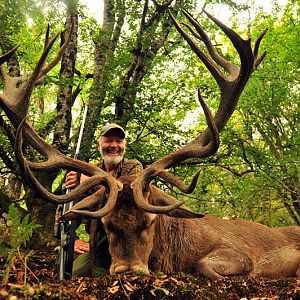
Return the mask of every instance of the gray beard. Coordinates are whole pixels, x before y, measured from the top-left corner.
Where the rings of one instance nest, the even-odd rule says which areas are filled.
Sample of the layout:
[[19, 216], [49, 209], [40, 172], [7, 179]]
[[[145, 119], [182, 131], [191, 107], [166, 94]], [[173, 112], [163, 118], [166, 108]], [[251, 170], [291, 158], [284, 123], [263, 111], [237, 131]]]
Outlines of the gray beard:
[[122, 151], [118, 156], [119, 157], [111, 157], [106, 154], [107, 153], [103, 151], [101, 147], [100, 149], [100, 152], [101, 156], [104, 161], [105, 162], [109, 164], [114, 166], [115, 165], [119, 164], [122, 160], [124, 158], [125, 150]]

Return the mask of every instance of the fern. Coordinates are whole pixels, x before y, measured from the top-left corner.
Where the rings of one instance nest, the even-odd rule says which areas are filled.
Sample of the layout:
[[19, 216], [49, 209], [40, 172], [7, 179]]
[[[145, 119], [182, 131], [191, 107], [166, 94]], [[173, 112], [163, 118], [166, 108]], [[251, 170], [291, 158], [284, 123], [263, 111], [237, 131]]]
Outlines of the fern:
[[3, 281], [6, 282], [8, 281], [9, 273], [12, 266], [14, 260], [20, 253], [20, 248], [25, 246], [28, 241], [32, 236], [33, 232], [42, 225], [32, 223], [28, 214], [22, 220], [21, 214], [17, 207], [12, 203], [9, 207], [9, 212], [3, 214], [6, 221], [7, 226], [9, 230], [9, 240], [5, 242], [0, 240], [0, 256], [7, 255], [6, 263], [5, 266], [5, 270], [3, 274]]

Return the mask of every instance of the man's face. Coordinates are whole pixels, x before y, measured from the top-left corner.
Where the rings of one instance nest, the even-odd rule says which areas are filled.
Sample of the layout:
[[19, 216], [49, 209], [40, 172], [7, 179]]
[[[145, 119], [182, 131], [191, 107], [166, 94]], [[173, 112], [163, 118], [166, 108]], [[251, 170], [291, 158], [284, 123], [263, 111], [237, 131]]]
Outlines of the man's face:
[[117, 129], [110, 129], [105, 135], [100, 137], [98, 141], [98, 148], [100, 153], [102, 157], [105, 162], [111, 165], [115, 165], [117, 164], [123, 159], [127, 142], [126, 141], [123, 137], [122, 133]]

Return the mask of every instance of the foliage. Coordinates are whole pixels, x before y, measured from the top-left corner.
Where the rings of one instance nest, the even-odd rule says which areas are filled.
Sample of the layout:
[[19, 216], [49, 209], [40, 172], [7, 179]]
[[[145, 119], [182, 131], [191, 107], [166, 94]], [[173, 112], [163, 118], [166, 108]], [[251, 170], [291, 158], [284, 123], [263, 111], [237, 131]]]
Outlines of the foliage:
[[300, 98], [299, 87], [299, 79], [300, 73], [298, 68], [300, 57], [297, 49], [300, 45], [299, 33], [298, 29], [299, 21], [296, 16], [297, 6], [290, 1], [283, 12], [280, 20], [273, 15], [267, 16], [261, 15], [256, 18], [254, 35], [264, 27], [269, 27], [269, 32], [266, 37], [265, 46], [268, 54], [261, 68], [254, 75], [249, 83], [241, 100], [241, 113], [243, 117], [243, 122], [240, 135], [243, 140], [245, 151], [248, 161], [254, 167], [258, 178], [262, 178], [259, 184], [267, 189], [272, 201], [285, 206], [296, 224], [300, 225], [299, 202], [299, 147], [300, 143], [299, 136], [299, 102]]
[[[30, 216], [28, 213], [22, 220], [20, 212], [13, 203], [9, 207], [9, 212], [3, 214], [4, 219], [6, 220], [6, 224], [9, 232], [8, 237], [8, 241], [0, 241], [0, 256], [6, 255], [7, 257], [5, 267], [6, 268], [3, 274], [3, 281], [7, 283], [8, 279], [11, 266], [12, 268], [13, 261], [17, 256], [22, 259], [20, 252], [20, 248], [25, 246], [32, 236], [33, 232], [42, 226], [38, 224], [33, 224], [30, 220]], [[25, 263], [25, 270], [27, 268]]]
[[87, 242], [89, 241], [89, 236], [85, 228], [85, 224], [79, 224], [81, 225], [77, 228], [76, 233], [76, 234], [79, 238], [79, 239], [84, 241]]

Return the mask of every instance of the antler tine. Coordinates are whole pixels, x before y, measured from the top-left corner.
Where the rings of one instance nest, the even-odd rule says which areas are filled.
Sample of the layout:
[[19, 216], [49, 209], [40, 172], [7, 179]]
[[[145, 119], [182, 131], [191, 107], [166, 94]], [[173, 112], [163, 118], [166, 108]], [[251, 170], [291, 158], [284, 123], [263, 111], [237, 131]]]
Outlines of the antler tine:
[[187, 29], [188, 27], [188, 29], [193, 35], [195, 37], [201, 41], [203, 41], [203, 39], [199, 33], [200, 32], [197, 32], [188, 24], [184, 22], [182, 23]]
[[[17, 127], [15, 142], [15, 149], [21, 148], [22, 141], [23, 127], [26, 126], [26, 130], [25, 132], [28, 143], [38, 152], [54, 165], [59, 165], [60, 162], [56, 161], [57, 156], [59, 156], [62, 154], [52, 146], [46, 143], [46, 141], [40, 137], [28, 121], [29, 118], [27, 114], [21, 121]], [[32, 164], [32, 168], [36, 170], [42, 170], [46, 167], [48, 162], [40, 163], [29, 162]], [[65, 157], [68, 162], [72, 158]], [[69, 163], [70, 165], [73, 163]]]
[[50, 30], [50, 25], [48, 22], [47, 26], [47, 30], [46, 31], [44, 45], [44, 50], [46, 48], [49, 42]]
[[[87, 217], [92, 218], [101, 218], [110, 213], [115, 206], [117, 200], [118, 194], [118, 190], [116, 190], [112, 188], [110, 188], [108, 201], [107, 202], [104, 207], [101, 208], [95, 211], [93, 211], [81, 210], [72, 208], [70, 211], [70, 213], [76, 214]], [[98, 197], [102, 195], [99, 193], [97, 193], [101, 195], [96, 195], [94, 196]]]
[[[106, 191], [105, 187], [103, 187], [99, 189], [93, 194], [83, 199], [79, 202], [72, 206], [72, 212], [70, 211], [66, 212], [61, 218], [61, 220], [71, 220], [76, 219], [80, 216], [82, 211], [86, 211], [87, 209], [90, 211], [96, 207], [102, 207], [105, 199], [106, 197]], [[80, 211], [80, 213], [73, 212], [74, 210], [76, 211]]]
[[27, 118], [24, 118], [18, 127], [16, 133], [16, 137], [14, 149], [15, 155], [28, 178], [32, 181], [31, 182], [35, 187], [38, 192], [46, 199], [51, 202], [56, 203], [64, 203], [76, 200], [81, 196], [73, 191], [67, 194], [63, 195], [52, 195], [48, 190], [43, 187], [35, 177], [30, 168], [29, 165], [30, 162], [24, 157], [22, 149], [22, 138], [23, 128]]
[[268, 29], [267, 27], [261, 34], [258, 38], [256, 42], [255, 43], [253, 54], [254, 54], [254, 69], [256, 69], [261, 62], [262, 62], [266, 55], [266, 51], [264, 51], [262, 55], [258, 58], [258, 52], [260, 44], [261, 41], [266, 33], [267, 33]]
[[27, 82], [24, 83], [25, 91], [22, 97], [25, 108], [27, 113], [29, 105], [29, 100], [33, 90], [34, 86], [41, 84], [43, 80], [44, 75], [48, 73], [60, 60], [65, 50], [68, 45], [71, 38], [71, 34], [73, 26], [74, 26], [74, 22], [72, 22], [71, 27], [70, 33], [64, 43], [60, 48], [57, 54], [53, 60], [48, 64], [44, 67], [45, 62], [51, 49], [53, 45], [61, 33], [58, 33], [49, 41], [50, 28], [48, 23], [46, 35], [45, 36], [44, 50], [33, 72]]
[[197, 174], [194, 175], [192, 180], [189, 186], [186, 186], [182, 181], [182, 180], [175, 175], [167, 171], [163, 170], [162, 170], [157, 173], [157, 176], [176, 187], [181, 191], [187, 194], [189, 194], [193, 192], [197, 184], [198, 179], [200, 174], [200, 170], [195, 173]]
[[98, 188], [97, 191], [93, 194], [83, 199], [79, 202], [72, 206], [72, 210], [87, 210], [95, 209], [93, 208], [100, 206], [98, 205], [103, 205], [103, 203], [106, 197], [106, 187], [102, 186], [99, 190]]
[[218, 69], [213, 60], [205, 54], [201, 48], [195, 43], [193, 39], [190, 38], [188, 34], [184, 31], [180, 24], [176, 21], [175, 17], [173, 16], [171, 12], [169, 12], [169, 13], [174, 25], [183, 38], [185, 39], [195, 53], [201, 60], [214, 77], [218, 84], [221, 85], [224, 80], [222, 72]]
[[[113, 210], [117, 201], [118, 193], [123, 187], [122, 183], [117, 180], [113, 177], [107, 173], [108, 176], [113, 178], [115, 180], [107, 181], [108, 195], [108, 199], [103, 208], [102, 206], [103, 202], [106, 195], [104, 188], [100, 189], [94, 193], [91, 197], [88, 197], [79, 203], [72, 207], [72, 209], [63, 216], [62, 219], [70, 219], [75, 217], [74, 214], [75, 214], [91, 218], [102, 218]], [[85, 209], [89, 207], [94, 206], [99, 203], [100, 207], [97, 211], [89, 211]]]
[[[156, 186], [152, 186], [150, 187], [151, 191], [151, 198], [154, 199], [155, 199], [156, 203], [160, 203], [164, 206], [167, 202], [170, 205], [178, 200], [175, 198], [165, 193], [161, 190], [160, 189], [155, 187]], [[205, 217], [203, 216], [205, 215], [193, 212], [192, 211], [194, 219], [195, 218], [200, 218]], [[184, 203], [180, 202], [182, 205], [176, 209], [181, 210], [182, 208], [182, 212], [187, 211], [188, 209], [187, 207], [183, 207]], [[172, 216], [172, 212], [168, 211], [167, 212], [169, 216]], [[175, 216], [178, 217], [178, 216], [179, 215]]]
[[[77, 188], [71, 191], [67, 194], [60, 195], [56, 195], [50, 192], [40, 184], [29, 167], [26, 160], [23, 165], [25, 173], [28, 177], [38, 193], [46, 200], [55, 204], [61, 204], [82, 199], [86, 192], [97, 185], [102, 184], [109, 186], [114, 192], [110, 194], [107, 202], [106, 207], [110, 207], [111, 203], [115, 203], [114, 197], [116, 197], [120, 187], [114, 177], [110, 180], [105, 181], [102, 174], [100, 173], [95, 175], [85, 180], [84, 184], [80, 184]], [[98, 197], [98, 193], [96, 196], [97, 191], [91, 196]], [[74, 213], [78, 213], [75, 210]], [[83, 210], [79, 212], [84, 212]]]
[[251, 46], [251, 39], [245, 40], [242, 39], [237, 33], [214, 17], [207, 12], [203, 9], [203, 12], [222, 30], [231, 41], [232, 42], [240, 57], [241, 65], [239, 76], [243, 77], [248, 79], [251, 74], [253, 70], [253, 66], [254, 60], [252, 51]]
[[[102, 172], [99, 172], [99, 174], [94, 175], [86, 180], [75, 189], [71, 191], [67, 194], [60, 195], [56, 195], [50, 192], [40, 184], [29, 167], [28, 165], [28, 161], [23, 162], [24, 172], [30, 180], [31, 184], [35, 187], [36, 191], [45, 199], [50, 202], [57, 204], [61, 204], [73, 201], [76, 201], [82, 198], [88, 190], [100, 184], [104, 185], [108, 185], [111, 189], [117, 193], [120, 189], [117, 180], [114, 178], [108, 178], [108, 176], [103, 176]], [[115, 193], [112, 193], [112, 196], [110, 193], [107, 203], [114, 203], [114, 199]]]
[[[238, 68], [218, 54], [209, 38], [201, 26], [188, 12], [183, 10], [183, 13], [191, 23], [196, 29], [200, 36], [202, 41], [203, 41], [207, 48], [210, 54], [214, 61], [228, 72], [233, 78], [237, 76], [238, 72]], [[189, 25], [184, 23], [184, 24], [191, 32], [192, 28]]]
[[53, 60], [42, 69], [39, 75], [39, 78], [43, 77], [43, 76], [51, 70], [60, 60], [71, 39], [71, 33], [73, 30], [74, 25], [74, 21], [72, 20], [70, 31], [69, 35], [68, 35], [66, 40], [62, 46], [59, 50], [57, 54]]
[[55, 35], [45, 48], [33, 72], [27, 82], [24, 83], [25, 87], [25, 91], [23, 95], [22, 96], [23, 102], [27, 113], [29, 105], [29, 100], [33, 89], [36, 84], [36, 80], [40, 77], [40, 73], [43, 66], [52, 47], [54, 43], [57, 39], [59, 35], [59, 33]]
[[253, 54], [254, 54], [254, 58], [257, 59], [258, 52], [260, 44], [263, 38], [264, 37], [268, 30], [268, 28], [265, 28], [265, 29], [260, 35], [256, 41], [255, 44]]
[[1, 56], [0, 57], [0, 65], [1, 65], [9, 59], [16, 51], [20, 45], [19, 44], [12, 49]]

